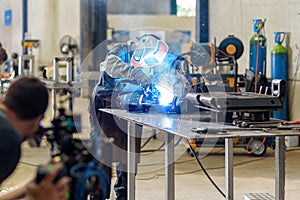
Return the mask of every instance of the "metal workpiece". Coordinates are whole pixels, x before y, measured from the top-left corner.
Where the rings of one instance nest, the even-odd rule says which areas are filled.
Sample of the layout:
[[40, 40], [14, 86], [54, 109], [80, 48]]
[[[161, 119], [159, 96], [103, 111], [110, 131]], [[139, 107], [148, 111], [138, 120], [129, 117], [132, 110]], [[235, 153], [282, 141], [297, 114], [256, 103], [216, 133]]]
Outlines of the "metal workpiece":
[[209, 93], [191, 93], [186, 96], [195, 105], [201, 106], [204, 109], [210, 110], [231, 112], [240, 111], [251, 112], [260, 111], [260, 112], [264, 111], [268, 111], [283, 108], [279, 98], [276, 96], [261, 94], [249, 92], [211, 92]]
[[[252, 128], [256, 127], [267, 128], [272, 126], [270, 122], [275, 120], [271, 120], [271, 111], [282, 109], [282, 102], [279, 96], [249, 92], [210, 92], [208, 93], [188, 93], [186, 97], [192, 105], [199, 108], [199, 109], [211, 111], [212, 116], [212, 120], [218, 122], [223, 122], [235, 124], [236, 126]], [[278, 126], [275, 121], [275, 127]]]

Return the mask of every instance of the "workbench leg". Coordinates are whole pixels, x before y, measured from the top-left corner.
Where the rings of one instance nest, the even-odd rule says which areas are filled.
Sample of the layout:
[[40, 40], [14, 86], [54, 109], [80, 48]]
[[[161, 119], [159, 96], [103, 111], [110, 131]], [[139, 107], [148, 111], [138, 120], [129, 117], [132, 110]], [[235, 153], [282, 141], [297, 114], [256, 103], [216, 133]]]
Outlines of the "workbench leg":
[[52, 118], [53, 120], [56, 116], [57, 103], [56, 94], [56, 90], [55, 89], [51, 89], [51, 93], [52, 97], [51, 95], [52, 101], [52, 106], [51, 104], [52, 108]]
[[285, 151], [285, 137], [283, 136], [278, 136], [276, 137], [275, 156], [275, 199], [278, 200], [284, 200], [285, 198], [285, 162], [286, 158]]
[[226, 200], [233, 200], [234, 198], [234, 194], [233, 177], [233, 139], [231, 138], [226, 138], [225, 141], [225, 163], [226, 187]]
[[136, 153], [135, 155], [136, 139], [135, 141], [136, 135], [137, 126], [135, 123], [131, 122], [128, 121], [127, 139], [127, 166], [128, 170], [127, 177], [128, 175], [127, 186], [127, 199], [130, 200], [135, 200], [135, 182], [136, 164]]
[[175, 198], [175, 194], [174, 189], [175, 185], [174, 178], [174, 135], [169, 133], [165, 133], [165, 191], [166, 191], [165, 195], [165, 199], [168, 200], [174, 200]]

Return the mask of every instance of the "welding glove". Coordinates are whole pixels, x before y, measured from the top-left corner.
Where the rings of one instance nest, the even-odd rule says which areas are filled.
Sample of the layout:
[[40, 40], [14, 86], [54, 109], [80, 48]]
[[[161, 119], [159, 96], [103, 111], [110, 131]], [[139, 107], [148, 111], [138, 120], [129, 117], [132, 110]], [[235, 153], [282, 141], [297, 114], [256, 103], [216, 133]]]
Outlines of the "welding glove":
[[141, 70], [143, 69], [138, 68], [134, 68], [137, 70], [134, 70], [133, 74], [132, 72], [132, 77], [136, 80], [139, 85], [143, 87], [151, 84], [152, 82], [150, 78]]

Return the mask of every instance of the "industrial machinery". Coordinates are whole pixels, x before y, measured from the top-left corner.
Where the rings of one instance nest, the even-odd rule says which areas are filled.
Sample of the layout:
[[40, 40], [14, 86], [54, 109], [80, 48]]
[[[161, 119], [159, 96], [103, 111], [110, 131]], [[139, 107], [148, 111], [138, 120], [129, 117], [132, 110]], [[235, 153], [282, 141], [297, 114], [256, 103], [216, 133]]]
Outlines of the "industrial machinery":
[[[202, 109], [210, 111], [211, 115], [210, 121], [219, 122], [230, 125], [240, 127], [240, 130], [246, 131], [261, 130], [266, 130], [272, 128], [277, 128], [283, 122], [280, 120], [271, 118], [272, 111], [281, 109], [283, 100], [280, 96], [280, 88], [284, 87], [279, 79], [272, 82], [272, 94], [270, 95], [266, 93], [240, 92], [221, 92], [199, 93], [189, 93], [187, 97], [193, 105]], [[235, 138], [234, 143], [235, 147], [244, 147], [247, 153], [257, 156], [261, 156], [264, 155], [268, 146], [274, 149], [274, 138], [268, 138], [264, 137], [262, 138]], [[221, 140], [204, 143], [202, 139], [195, 139], [190, 142], [193, 149], [200, 146], [211, 145], [216, 146], [224, 145], [224, 141]], [[207, 128], [198, 127], [192, 130], [200, 134], [207, 134]], [[225, 131], [223, 130], [210, 130], [210, 133]], [[233, 128], [232, 130], [225, 130], [227, 131], [235, 131], [239, 129]], [[190, 147], [186, 145], [188, 153], [190, 151]]]
[[26, 40], [22, 40], [22, 46], [23, 54], [31, 55], [33, 54], [32, 52], [33, 48], [38, 48], [40, 45], [40, 41], [37, 39], [24, 39]]
[[33, 51], [32, 53], [33, 48], [38, 48], [40, 44], [40, 41], [36, 39], [25, 39], [27, 40], [23, 40], [22, 43], [23, 54], [19, 56], [18, 67], [18, 75], [36, 75], [34, 64], [35, 63], [34, 58]]
[[[237, 59], [242, 55], [244, 49], [241, 41], [237, 38], [233, 36], [226, 37], [220, 44], [218, 48], [216, 44], [209, 44], [206, 49], [211, 55], [212, 60], [205, 63], [211, 64], [213, 69], [221, 74], [225, 86], [225, 90], [220, 90], [210, 87], [211, 91], [196, 90], [196, 93], [188, 93], [187, 98], [193, 105], [204, 111], [209, 111], [211, 116], [210, 120], [240, 127], [242, 129], [261, 129], [265, 128], [276, 127], [280, 124], [280, 120], [276, 120], [272, 119], [272, 112], [275, 110], [281, 110], [283, 102], [285, 98], [285, 81], [280, 79], [274, 79], [271, 86], [265, 75], [266, 69], [266, 39], [264, 35], [264, 26], [265, 20], [257, 19], [254, 22], [254, 34], [250, 40], [250, 67], [246, 72], [246, 76], [239, 76]], [[235, 138], [234, 143], [234, 147], [244, 147], [247, 153], [257, 156], [263, 156], [268, 146], [274, 148], [274, 138], [263, 138]], [[224, 141], [218, 140], [210, 143], [195, 139], [190, 141], [193, 149], [200, 146], [210, 145], [211, 146], [224, 146]], [[197, 65], [202, 65], [204, 60], [199, 53], [194, 53], [200, 50], [195, 44], [191, 49], [192, 53], [191, 58], [192, 63]], [[199, 129], [195, 128], [192, 130], [201, 134], [206, 134], [208, 130], [203, 127]], [[222, 71], [225, 66], [230, 66], [230, 72], [222, 74]], [[239, 90], [245, 85], [245, 93]], [[190, 147], [186, 145], [187, 151], [190, 152]], [[216, 133], [221, 130], [215, 130]]]
[[79, 51], [78, 45], [75, 39], [69, 35], [64, 35], [61, 39], [59, 43], [59, 49], [62, 54], [62, 56], [57, 56], [53, 58], [53, 66], [40, 66], [40, 70], [43, 78], [51, 80], [54, 80], [55, 82], [60, 81], [70, 82], [75, 80], [75, 73], [76, 63], [77, 65], [75, 56], [78, 55]]
[[[229, 35], [220, 42], [218, 47], [215, 39], [214, 43], [202, 44], [192, 44], [190, 51], [190, 59], [193, 65], [194, 66], [198, 66], [191, 70], [191, 76], [197, 80], [196, 83], [199, 83], [202, 77], [208, 81], [212, 80], [216, 77], [221, 75], [222, 79], [221, 87], [225, 87], [225, 91], [238, 91], [240, 87], [244, 87], [243, 76], [238, 74], [238, 64], [237, 60], [243, 55], [244, 49], [243, 42], [242, 44], [241, 40], [233, 35]], [[199, 72], [199, 68], [205, 68], [212, 71], [210, 72]], [[205, 55], [207, 54], [211, 56], [208, 59]]]

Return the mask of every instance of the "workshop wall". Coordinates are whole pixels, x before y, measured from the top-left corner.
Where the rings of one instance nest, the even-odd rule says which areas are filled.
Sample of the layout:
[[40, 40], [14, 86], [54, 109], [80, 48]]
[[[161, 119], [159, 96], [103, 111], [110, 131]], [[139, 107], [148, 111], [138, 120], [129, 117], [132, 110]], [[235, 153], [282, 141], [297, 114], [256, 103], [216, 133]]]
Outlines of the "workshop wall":
[[244, 74], [245, 68], [249, 68], [249, 45], [250, 37], [254, 34], [253, 29], [253, 19], [262, 19], [266, 18], [265, 29], [265, 35], [267, 38], [267, 76], [270, 76], [270, 51], [274, 44], [274, 32], [277, 31], [289, 32], [290, 25], [288, 5], [286, 0], [267, 0], [263, 1], [253, 0], [238, 1], [234, 0], [225, 0], [221, 3], [217, 0], [213, 0], [209, 2], [210, 4], [209, 12], [210, 22], [210, 37], [213, 42], [213, 37], [216, 37], [218, 42], [229, 35], [234, 35], [242, 40], [244, 47], [244, 53], [239, 62], [240, 68], [239, 72]]
[[121, 14], [148, 15], [168, 15], [170, 12], [170, 4], [168, 1], [154, 0], [149, 1], [145, 0], [146, 1], [136, 0], [128, 0], [124, 1], [116, 0], [108, 0], [107, 9], [108, 13], [111, 14]]
[[[265, 35], [267, 39], [267, 77], [270, 77], [271, 67], [270, 69], [271, 50], [274, 45], [274, 32], [279, 31], [286, 32], [287, 36], [283, 45], [287, 47], [288, 52], [289, 72], [289, 85], [290, 119], [300, 119], [299, 105], [297, 101], [300, 97], [300, 74], [296, 71], [300, 64], [298, 59], [300, 56], [300, 46], [299, 42], [300, 34], [300, 14], [300, 0], [245, 0], [241, 1], [237, 0], [223, 0], [221, 4], [219, 0], [209, 0], [210, 38], [212, 42], [215, 36], [218, 44], [222, 41], [222, 39], [229, 35], [234, 35], [242, 40], [245, 49], [242, 57], [238, 60], [239, 66], [239, 73], [245, 73], [245, 69], [249, 67], [249, 44], [250, 38], [253, 34], [253, 19], [261, 19], [266, 18], [265, 29]], [[294, 74], [297, 74], [294, 81]]]
[[[8, 53], [13, 52], [17, 52], [17, 53], [21, 52], [22, 46], [21, 48], [22, 32], [22, 1], [18, 0], [3, 0], [1, 1], [0, 2], [0, 40], [5, 48], [6, 48]], [[14, 5], [19, 5], [20, 6], [16, 6]], [[5, 15], [6, 12], [6, 17]]]
[[[294, 74], [299, 66], [300, 48], [299, 40], [300, 36], [300, 9], [300, 0], [225, 0], [221, 1], [217, 0], [209, 0], [209, 23], [210, 41], [213, 42], [215, 37], [218, 44], [229, 35], [234, 35], [242, 41], [245, 47], [243, 56], [238, 60], [239, 66], [239, 73], [244, 73], [245, 69], [249, 67], [249, 40], [253, 33], [253, 24], [252, 20], [258, 18], [266, 18], [265, 30], [265, 34], [267, 38], [267, 76], [270, 76], [270, 53], [271, 49], [274, 45], [274, 31], [281, 31], [287, 32], [288, 36], [285, 40], [284, 45], [287, 45], [289, 57], [290, 99], [292, 105], [290, 111], [291, 119], [300, 119], [299, 107], [296, 100], [300, 98], [300, 73], [297, 73], [295, 81], [293, 79]], [[41, 42], [41, 46], [33, 51], [36, 58], [37, 65], [44, 64], [52, 64], [53, 56], [60, 56], [59, 47], [59, 42], [63, 35], [69, 34], [79, 42], [79, 0], [28, 0], [28, 37], [32, 39], [39, 39]], [[168, 15], [169, 1], [161, 1], [157, 0], [154, 4], [151, 0], [150, 10], [156, 10], [151, 7], [155, 5], [160, 9], [156, 9], [160, 15], [155, 15], [149, 11], [146, 15], [124, 15], [108, 14], [108, 26], [117, 30], [122, 30], [139, 28], [144, 27], [159, 27], [180, 30], [190, 30], [194, 40], [195, 32], [195, 19], [186, 17], [180, 18]], [[0, 40], [9, 52], [14, 52], [21, 53], [22, 27], [22, 0], [0, 0]], [[108, 9], [109, 13], [115, 13], [123, 7], [118, 6], [118, 0], [109, 0]], [[132, 4], [135, 0], [128, 0], [127, 5], [131, 5], [134, 9], [129, 6], [126, 7], [127, 11], [133, 13], [149, 7], [145, 6], [142, 9], [138, 9], [138, 4]], [[4, 14], [5, 10], [12, 10], [11, 25], [5, 25]]]
[[28, 34], [30, 38], [40, 40], [41, 45], [34, 53], [38, 65], [52, 65], [53, 57], [61, 56], [59, 45], [60, 39], [66, 34], [70, 35], [79, 41], [79, 0], [66, 0], [62, 1], [58, 0], [45, 0], [41, 1], [37, 0], [29, 0], [28, 7], [29, 7]]
[[[35, 65], [51, 65], [52, 63], [53, 57], [61, 55], [59, 48], [59, 42], [63, 35], [69, 34], [79, 41], [79, 0], [66, 0], [62, 1], [58, 0], [28, 0], [28, 31], [27, 35], [28, 39], [36, 39], [40, 40], [40, 46], [32, 51], [35, 57]], [[15, 52], [21, 55], [22, 49], [21, 43], [22, 39], [22, 0], [0, 0], [0, 40], [6, 48], [9, 55], [13, 52]], [[11, 25], [7, 26], [4, 23], [4, 12], [7, 10], [12, 10], [12, 20]]]

